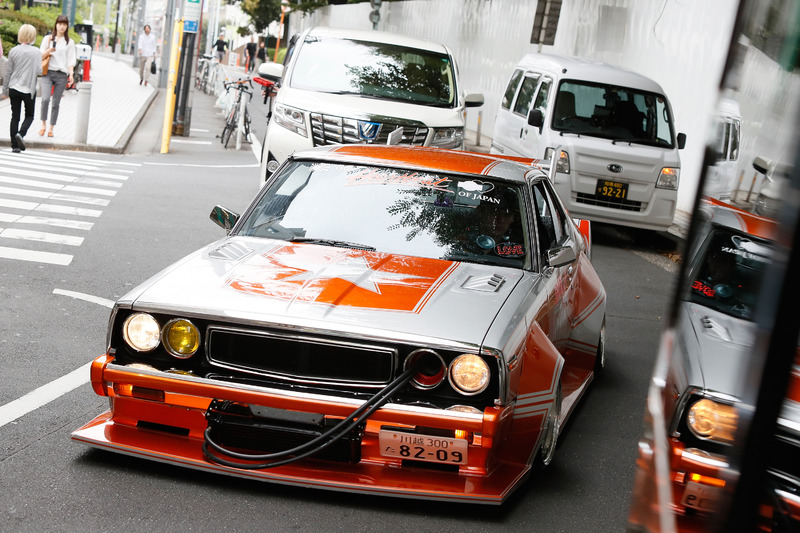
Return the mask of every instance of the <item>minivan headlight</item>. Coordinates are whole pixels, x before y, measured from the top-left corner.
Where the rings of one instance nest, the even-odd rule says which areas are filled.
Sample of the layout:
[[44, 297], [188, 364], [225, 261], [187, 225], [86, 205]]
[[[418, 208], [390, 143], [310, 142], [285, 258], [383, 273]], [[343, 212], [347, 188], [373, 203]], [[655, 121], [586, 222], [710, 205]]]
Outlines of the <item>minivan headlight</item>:
[[666, 167], [662, 168], [656, 184], [657, 188], [677, 190], [679, 178], [679, 168], [672, 168]]
[[278, 124], [304, 137], [308, 136], [304, 112], [293, 107], [277, 104], [274, 109], [273, 114], [273, 119]]
[[438, 148], [455, 149], [463, 148], [464, 134], [463, 128], [436, 128], [433, 132], [433, 137], [430, 145]]

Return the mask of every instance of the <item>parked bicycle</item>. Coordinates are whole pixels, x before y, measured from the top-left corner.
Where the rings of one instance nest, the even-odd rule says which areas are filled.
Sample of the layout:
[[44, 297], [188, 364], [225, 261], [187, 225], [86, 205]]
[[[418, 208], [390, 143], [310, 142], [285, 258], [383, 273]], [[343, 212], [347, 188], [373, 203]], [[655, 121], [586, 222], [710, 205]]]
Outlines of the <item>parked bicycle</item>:
[[247, 141], [250, 135], [250, 131], [251, 119], [246, 105], [247, 101], [243, 97], [244, 94], [248, 95], [248, 100], [252, 98], [253, 92], [244, 85], [247, 84], [252, 90], [252, 81], [248, 78], [236, 81], [224, 82], [225, 92], [229, 92], [231, 87], [235, 88], [236, 94], [235, 98], [227, 117], [225, 125], [222, 132], [219, 137], [222, 143], [226, 148], [233, 132], [237, 131], [236, 142], [236, 148], [239, 149], [242, 137]]
[[200, 55], [196, 72], [196, 88], [207, 94], [214, 92], [214, 85], [216, 81], [217, 71], [217, 64], [211, 55]]

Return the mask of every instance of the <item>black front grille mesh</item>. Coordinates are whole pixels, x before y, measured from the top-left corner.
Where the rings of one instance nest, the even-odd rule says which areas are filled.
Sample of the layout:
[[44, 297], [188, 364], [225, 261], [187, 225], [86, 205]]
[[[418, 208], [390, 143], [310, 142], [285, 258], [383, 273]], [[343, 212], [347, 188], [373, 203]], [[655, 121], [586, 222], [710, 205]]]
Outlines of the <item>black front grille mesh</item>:
[[622, 210], [640, 212], [642, 209], [642, 202], [622, 199], [614, 199], [600, 198], [594, 194], [582, 193], [577, 193], [576, 201], [579, 203]]

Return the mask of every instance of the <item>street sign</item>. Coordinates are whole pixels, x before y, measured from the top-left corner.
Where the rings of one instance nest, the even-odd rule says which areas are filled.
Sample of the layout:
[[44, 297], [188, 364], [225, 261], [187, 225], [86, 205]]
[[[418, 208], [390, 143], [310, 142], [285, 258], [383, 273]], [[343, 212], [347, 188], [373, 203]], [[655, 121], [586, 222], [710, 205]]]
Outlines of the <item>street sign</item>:
[[197, 33], [199, 28], [199, 21], [201, 16], [202, 8], [201, 0], [186, 0], [184, 6], [183, 18], [184, 20], [184, 27], [183, 29], [184, 33]]

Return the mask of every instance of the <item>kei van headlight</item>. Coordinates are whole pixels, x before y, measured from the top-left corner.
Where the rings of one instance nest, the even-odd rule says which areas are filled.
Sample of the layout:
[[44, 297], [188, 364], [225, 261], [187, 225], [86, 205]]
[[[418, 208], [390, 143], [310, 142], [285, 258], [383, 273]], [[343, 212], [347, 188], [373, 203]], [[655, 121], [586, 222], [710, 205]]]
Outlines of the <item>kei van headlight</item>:
[[305, 119], [305, 113], [295, 108], [279, 104], [274, 106], [273, 119], [278, 124], [285, 128], [304, 137], [308, 136]]
[[464, 132], [463, 128], [436, 128], [433, 133], [433, 137], [431, 142], [431, 146], [439, 148], [454, 149], [458, 149], [463, 147], [464, 136]]
[[167, 323], [162, 332], [165, 350], [173, 356], [180, 359], [185, 359], [190, 357], [196, 353], [200, 346], [200, 332], [193, 323], [186, 319], [174, 319]]
[[679, 179], [679, 168], [674, 168], [666, 167], [661, 169], [660, 174], [656, 183], [657, 188], [677, 190]]
[[700, 438], [722, 443], [729, 444], [733, 442], [738, 422], [738, 415], [734, 406], [718, 402], [705, 398], [696, 402], [689, 408], [687, 416], [687, 424], [694, 435]]
[[488, 386], [491, 373], [488, 365], [485, 360], [477, 355], [471, 354], [465, 354], [457, 357], [450, 363], [448, 373], [448, 378], [452, 386], [460, 393], [469, 396], [476, 395], [485, 390]]
[[556, 166], [556, 173], [569, 174], [570, 172], [570, 161], [568, 152], [564, 150], [558, 150], [557, 158], [555, 162]]
[[127, 344], [137, 351], [142, 352], [149, 352], [156, 348], [160, 342], [160, 326], [152, 315], [145, 313], [135, 313], [130, 316], [124, 321], [122, 331], [123, 337]]

